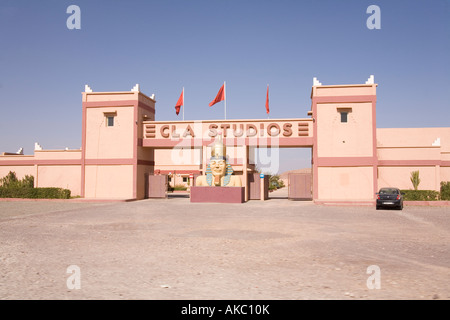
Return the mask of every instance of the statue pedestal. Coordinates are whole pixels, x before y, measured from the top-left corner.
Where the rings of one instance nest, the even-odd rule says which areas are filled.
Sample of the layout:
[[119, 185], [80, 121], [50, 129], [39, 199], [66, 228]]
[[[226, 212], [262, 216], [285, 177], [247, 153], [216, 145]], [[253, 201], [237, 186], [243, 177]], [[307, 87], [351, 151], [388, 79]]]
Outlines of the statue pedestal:
[[201, 186], [199, 187], [190, 187], [190, 202], [218, 203], [245, 203], [245, 187], [219, 187]]

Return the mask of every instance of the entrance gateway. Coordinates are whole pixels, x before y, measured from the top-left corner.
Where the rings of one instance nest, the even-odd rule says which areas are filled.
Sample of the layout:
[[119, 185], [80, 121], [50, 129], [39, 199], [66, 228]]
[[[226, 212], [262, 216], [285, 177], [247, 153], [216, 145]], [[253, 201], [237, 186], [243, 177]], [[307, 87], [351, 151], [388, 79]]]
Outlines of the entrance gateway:
[[[89, 198], [119, 196], [136, 199], [142, 199], [148, 197], [148, 175], [167, 175], [167, 183], [173, 187], [180, 184], [195, 185], [192, 176], [206, 175], [212, 146], [220, 135], [226, 148], [227, 163], [232, 167], [233, 174], [240, 177], [244, 190], [244, 201], [254, 198], [256, 193], [250, 190], [254, 184], [255, 164], [250, 162], [252, 148], [312, 148], [312, 199], [316, 201], [323, 199], [344, 199], [373, 201], [377, 186], [377, 172], [375, 118], [376, 84], [368, 84], [330, 86], [314, 85], [311, 92], [312, 104], [310, 110], [304, 110], [306, 118], [187, 121], [155, 121], [155, 99], [144, 94], [137, 90], [129, 92], [83, 92], [83, 143], [81, 159], [81, 196]], [[115, 125], [109, 126], [111, 116]], [[291, 198], [303, 198], [305, 194]]]
[[[312, 105], [307, 118], [279, 119], [218, 120], [210, 121], [143, 121], [143, 134], [142, 147], [155, 149], [155, 169], [162, 174], [168, 174], [173, 183], [183, 175], [194, 174], [204, 176], [209, 157], [210, 148], [220, 133], [227, 148], [227, 155], [236, 175], [240, 175], [245, 189], [245, 201], [258, 198], [258, 191], [252, 190], [257, 184], [254, 177], [255, 167], [249, 161], [251, 148], [268, 148], [307, 147], [312, 149], [312, 175], [291, 175], [288, 187], [290, 200], [310, 199], [319, 200], [319, 192], [327, 199], [352, 197], [352, 200], [373, 200], [377, 187], [375, 108], [376, 98], [376, 84], [368, 83], [359, 85], [335, 86], [313, 86], [311, 95]], [[360, 177], [365, 180], [362, 187]]]
[[29, 174], [34, 177], [35, 187], [58, 187], [70, 189], [73, 196], [98, 199], [145, 199], [150, 191], [157, 195], [160, 191], [149, 188], [149, 176], [167, 175], [167, 185], [188, 184], [205, 174], [211, 154], [211, 147], [221, 133], [226, 150], [227, 161], [235, 176], [240, 176], [246, 201], [258, 195], [250, 191], [255, 184], [255, 166], [251, 162], [252, 148], [312, 148], [312, 198], [315, 203], [350, 202], [375, 204], [375, 194], [379, 187], [411, 188], [410, 172], [420, 170], [421, 189], [439, 190], [441, 181], [450, 181], [450, 128], [376, 128], [376, 85], [371, 76], [365, 84], [341, 85], [323, 85], [315, 80], [311, 92], [311, 107], [304, 110], [305, 118], [278, 119], [259, 119], [200, 121], [155, 121], [156, 102], [154, 95], [146, 96], [136, 85], [131, 91], [113, 92], [94, 92], [88, 85], [82, 93], [82, 113], [81, 148], [74, 150], [45, 150], [37, 142], [33, 156], [20, 153], [3, 153], [0, 157], [0, 176], [6, 176], [9, 171], [15, 171], [19, 179]]
[[[228, 161], [234, 168], [235, 174], [239, 176], [245, 189], [244, 197], [245, 201], [252, 199], [260, 199], [260, 180], [254, 178], [255, 165], [249, 162], [251, 148], [312, 147], [314, 142], [312, 137], [313, 125], [312, 118], [298, 119], [252, 120], [185, 121], [177, 122], [155, 121], [144, 121], [144, 132], [143, 147], [154, 148], [156, 153], [166, 154], [165, 162], [174, 169], [162, 169], [156, 174], [168, 174], [175, 180], [181, 181], [180, 176], [192, 174], [205, 174], [212, 146], [220, 137], [226, 147]], [[199, 166], [189, 173], [188, 166]], [[157, 149], [167, 149], [168, 153], [163, 151]], [[194, 186], [193, 180], [189, 185]], [[273, 159], [274, 162], [280, 159]]]

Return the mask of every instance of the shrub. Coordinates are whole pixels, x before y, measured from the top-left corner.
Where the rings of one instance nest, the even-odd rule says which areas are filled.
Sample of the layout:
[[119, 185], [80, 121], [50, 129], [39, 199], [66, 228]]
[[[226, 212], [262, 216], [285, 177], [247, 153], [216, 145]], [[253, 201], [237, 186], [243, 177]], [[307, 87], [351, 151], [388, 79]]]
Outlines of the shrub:
[[0, 198], [20, 198], [43, 199], [69, 199], [70, 197], [71, 191], [67, 189], [50, 187], [46, 188], [29, 188], [11, 187], [7, 188], [3, 187], [0, 187]]
[[29, 175], [25, 175], [25, 177], [20, 180], [17, 177], [15, 172], [10, 171], [6, 176], [0, 179], [0, 186], [6, 188], [22, 188], [20, 187], [29, 188], [33, 188], [34, 186], [34, 177]]
[[440, 194], [438, 191], [430, 190], [401, 190], [402, 193], [404, 193], [404, 200], [409, 201], [431, 201], [440, 200]]
[[450, 200], [450, 181], [445, 181], [447, 182], [442, 181], [441, 184], [440, 190], [441, 200]]
[[271, 190], [277, 190], [277, 186], [272, 184], [269, 184], [269, 185], [268, 189]]
[[284, 187], [285, 186], [283, 181], [280, 179], [279, 175], [273, 175], [267, 174], [269, 177], [269, 190], [272, 190]]
[[10, 171], [7, 176], [0, 179], [0, 198], [20, 198], [43, 199], [69, 199], [70, 197], [71, 191], [67, 189], [50, 187], [48, 188], [34, 188], [34, 176], [27, 175], [23, 178], [21, 180], [17, 179], [16, 173]]
[[182, 184], [177, 184], [173, 189], [176, 191], [183, 191], [187, 190], [187, 186], [186, 186]]

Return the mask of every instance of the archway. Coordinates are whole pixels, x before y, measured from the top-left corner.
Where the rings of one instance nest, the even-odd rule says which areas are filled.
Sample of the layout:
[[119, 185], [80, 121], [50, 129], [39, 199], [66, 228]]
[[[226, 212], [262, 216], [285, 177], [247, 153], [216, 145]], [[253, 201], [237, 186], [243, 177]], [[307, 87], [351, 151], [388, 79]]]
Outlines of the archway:
[[274, 199], [312, 200], [312, 163], [311, 159], [312, 155], [312, 147], [293, 147], [265, 148], [255, 147], [250, 153], [250, 163], [254, 163], [257, 171], [266, 175], [272, 176], [269, 182], [269, 188], [268, 199]]

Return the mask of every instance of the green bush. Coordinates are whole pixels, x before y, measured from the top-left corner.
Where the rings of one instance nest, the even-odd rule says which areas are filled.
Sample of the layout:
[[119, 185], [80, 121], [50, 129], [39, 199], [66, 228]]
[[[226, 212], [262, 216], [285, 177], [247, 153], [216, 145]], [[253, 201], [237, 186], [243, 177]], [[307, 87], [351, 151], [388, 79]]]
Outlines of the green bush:
[[447, 182], [442, 181], [441, 184], [440, 190], [441, 200], [450, 200], [450, 181], [445, 181]]
[[20, 180], [17, 177], [15, 172], [10, 171], [6, 176], [0, 179], [0, 186], [6, 188], [33, 188], [34, 186], [34, 177], [29, 175], [25, 175], [25, 177]]
[[173, 189], [176, 191], [183, 191], [187, 190], [187, 186], [186, 186], [182, 184], [177, 184]]
[[440, 200], [440, 194], [438, 191], [430, 190], [401, 190], [402, 193], [404, 193], [404, 200], [409, 201], [431, 201]]
[[50, 187], [46, 188], [24, 188], [12, 187], [10, 188], [0, 187], [0, 198], [20, 198], [43, 199], [70, 199], [71, 191], [67, 189]]
[[17, 177], [15, 172], [10, 171], [7, 176], [0, 179], [0, 198], [20, 198], [43, 199], [69, 199], [70, 197], [71, 191], [67, 189], [48, 187], [50, 188], [34, 188], [34, 176], [27, 175], [20, 180]]
[[266, 174], [269, 178], [269, 190], [276, 190], [276, 189], [285, 187], [284, 182], [281, 180], [279, 175], [276, 175]]
[[269, 185], [268, 189], [271, 190], [277, 190], [278, 189], [276, 185], [272, 184], [269, 184]]

